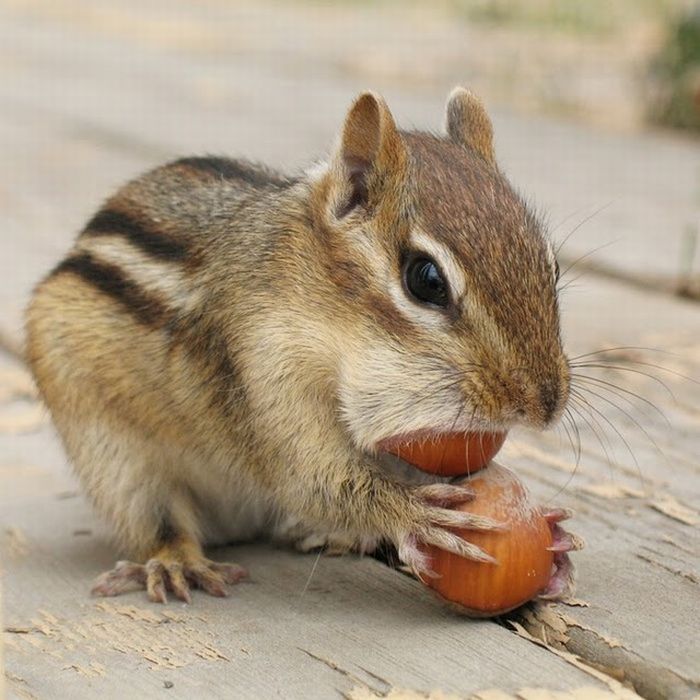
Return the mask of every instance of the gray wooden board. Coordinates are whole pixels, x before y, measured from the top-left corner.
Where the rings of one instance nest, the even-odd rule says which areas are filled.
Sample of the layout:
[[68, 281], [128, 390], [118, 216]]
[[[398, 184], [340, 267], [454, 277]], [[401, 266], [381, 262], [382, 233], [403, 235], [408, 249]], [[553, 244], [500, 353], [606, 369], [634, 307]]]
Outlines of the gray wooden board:
[[[0, 31], [0, 56], [5, 66], [0, 102], [6, 112], [23, 116], [45, 114], [71, 132], [145, 154], [221, 151], [255, 157], [288, 167], [304, 164], [327, 148], [353, 95], [367, 87], [368, 77], [340, 71], [341, 60], [357, 50], [357, 35], [378, 41], [395, 17], [366, 14], [321, 13], [265, 3], [245, 4], [207, 3], [205, 7], [182, 1], [144, 11], [142, 3], [129, 0], [118, 5], [99, 0], [90, 14], [78, 0], [61, 0], [51, 12], [39, 2], [7, 7]], [[559, 226], [556, 235], [562, 239], [589, 215], [595, 217], [567, 242], [563, 252], [570, 260], [605, 245], [588, 259], [636, 277], [675, 279], [682, 267], [683, 235], [700, 220], [700, 143], [658, 134], [607, 134], [553, 120], [525, 118], [496, 113], [497, 146], [505, 170], [529, 196], [533, 196]], [[402, 123], [435, 129], [441, 122], [442, 99], [451, 85], [440, 82], [419, 92], [385, 84], [379, 71], [374, 82], [385, 92]], [[459, 36], [449, 24], [441, 28], [448, 43], [441, 50], [459, 50]], [[330, 41], [327, 34], [350, 22], [356, 31], [343, 31]], [[410, 25], [391, 28], [410, 39]]]
[[107, 601], [94, 601], [87, 596], [88, 581], [101, 569], [109, 567], [115, 554], [65, 470], [44, 466], [61, 462], [59, 448], [49, 429], [13, 440], [10, 449], [3, 443], [2, 481], [12, 488], [3, 490], [0, 504], [5, 542], [5, 580], [7, 661], [11, 684], [42, 698], [104, 697], [155, 697], [167, 679], [175, 684], [173, 697], [190, 697], [194, 691], [218, 696], [328, 698], [362, 684], [383, 692], [395, 686], [428, 690], [438, 687], [466, 694], [489, 686], [513, 690], [530, 685], [560, 689], [601, 684], [543, 649], [527, 643], [493, 622], [467, 621], [452, 614], [416, 582], [368, 558], [320, 558], [271, 549], [263, 545], [218, 550], [216, 558], [234, 558], [251, 569], [252, 582], [240, 585], [226, 601], [195, 594], [193, 606], [172, 603], [165, 608], [147, 603], [142, 592]]

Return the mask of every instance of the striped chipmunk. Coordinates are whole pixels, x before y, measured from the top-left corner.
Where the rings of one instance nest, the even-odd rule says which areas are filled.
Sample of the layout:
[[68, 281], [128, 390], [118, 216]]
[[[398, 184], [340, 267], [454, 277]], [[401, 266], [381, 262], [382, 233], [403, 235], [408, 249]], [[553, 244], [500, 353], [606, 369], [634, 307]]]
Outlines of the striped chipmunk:
[[427, 543], [475, 560], [490, 558], [452, 528], [492, 529], [500, 524], [449, 508], [474, 496], [470, 490], [385, 457], [380, 444], [393, 437], [436, 435], [449, 431], [497, 431], [521, 422], [544, 429], [561, 415], [569, 395], [569, 366], [561, 344], [556, 285], [559, 270], [543, 227], [495, 164], [491, 122], [480, 102], [466, 89], [455, 88], [446, 104], [446, 136], [399, 130], [383, 98], [367, 91], [350, 108], [330, 158], [294, 178], [248, 162], [214, 157], [189, 157], [155, 169], [121, 187], [87, 224], [65, 259], [37, 286], [27, 312], [27, 359], [83, 488], [129, 558], [96, 579], [94, 594], [111, 595], [142, 586], [151, 600], [165, 602], [167, 594], [188, 602], [192, 587], [220, 597], [247, 573], [241, 566], [206, 559], [202, 546], [267, 537], [310, 549], [370, 551], [383, 541], [395, 546], [399, 559], [419, 574], [429, 570], [423, 547]]

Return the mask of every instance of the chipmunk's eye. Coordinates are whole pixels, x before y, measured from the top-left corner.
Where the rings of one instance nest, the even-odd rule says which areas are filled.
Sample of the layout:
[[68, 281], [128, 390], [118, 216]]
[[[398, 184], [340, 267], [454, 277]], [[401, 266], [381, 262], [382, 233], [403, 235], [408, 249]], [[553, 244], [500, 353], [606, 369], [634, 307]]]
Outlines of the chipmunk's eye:
[[560, 278], [560, 268], [558, 260], [555, 257], [554, 261], [555, 283], [555, 284], [559, 282]]
[[405, 266], [404, 275], [405, 286], [409, 293], [417, 300], [426, 304], [442, 307], [448, 307], [449, 297], [447, 286], [441, 273], [434, 261], [427, 257], [416, 257], [409, 260]]

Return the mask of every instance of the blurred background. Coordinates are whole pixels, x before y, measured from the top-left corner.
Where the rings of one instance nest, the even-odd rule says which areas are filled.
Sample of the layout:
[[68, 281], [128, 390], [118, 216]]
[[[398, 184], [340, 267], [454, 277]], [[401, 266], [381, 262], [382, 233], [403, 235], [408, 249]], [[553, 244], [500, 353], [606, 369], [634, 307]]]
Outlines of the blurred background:
[[[333, 0], [0, 0], [0, 553], [5, 546], [5, 615], [8, 680], [17, 697], [121, 697], [128, 686], [136, 697], [200, 697], [210, 687], [222, 697], [243, 686], [259, 690], [242, 696], [290, 696], [289, 687], [311, 689], [303, 697], [331, 697], [357, 674], [399, 687], [437, 687], [462, 691], [535, 684], [554, 689], [577, 688], [567, 674], [580, 671], [547, 653], [507, 633], [504, 626], [459, 627], [441, 623], [445, 638], [429, 632], [435, 676], [428, 675], [423, 636], [431, 622], [391, 592], [410, 583], [375, 563], [315, 564], [255, 547], [216, 554], [249, 565], [257, 581], [232, 599], [234, 619], [200, 595], [191, 611], [177, 609], [186, 627], [136, 607], [107, 607], [86, 600], [88, 580], [114, 562], [107, 536], [82, 499], [27, 372], [21, 368], [22, 316], [32, 287], [55, 265], [103, 200], [129, 178], [178, 156], [198, 154], [244, 156], [295, 172], [327, 153], [355, 96], [366, 88], [381, 92], [402, 127], [441, 130], [445, 98], [457, 83], [481, 95], [494, 121], [498, 165], [522, 193], [546, 214], [564, 273], [561, 297], [566, 347], [585, 373], [572, 404], [577, 420], [559, 431], [511, 436], [502, 453], [543, 502], [576, 510], [574, 529], [592, 544], [577, 556], [582, 598], [550, 632], [543, 618], [534, 618], [529, 632], [557, 641], [566, 629], [567, 650], [652, 698], [695, 698], [698, 690], [697, 613], [700, 429], [700, 0]], [[415, 649], [402, 659], [389, 647]], [[231, 654], [212, 659], [213, 644]]]
[[0, 248], [5, 283], [0, 285], [0, 312], [18, 333], [21, 308], [31, 285], [59, 256], [101, 199], [128, 177], [177, 155], [195, 153], [243, 155], [285, 168], [303, 168], [327, 150], [354, 95], [367, 88], [383, 93], [403, 127], [441, 128], [444, 99], [454, 84], [466, 85], [482, 96], [495, 120], [498, 157], [505, 172], [550, 217], [554, 237], [563, 239], [575, 230], [561, 251], [565, 262], [586, 255], [579, 265], [642, 285], [693, 298], [700, 296], [698, 238], [700, 197], [700, 2], [685, 0], [447, 0], [438, 1], [136, 0], [2, 0], [0, 7], [0, 147], [5, 171], [0, 174]]

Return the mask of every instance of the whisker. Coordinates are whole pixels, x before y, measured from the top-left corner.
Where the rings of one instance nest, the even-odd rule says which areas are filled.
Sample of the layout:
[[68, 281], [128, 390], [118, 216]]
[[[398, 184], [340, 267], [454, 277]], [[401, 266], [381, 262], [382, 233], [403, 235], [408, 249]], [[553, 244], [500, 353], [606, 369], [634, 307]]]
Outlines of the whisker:
[[582, 278], [583, 274], [582, 273], [572, 278], [565, 283], [561, 286], [557, 287], [557, 293], [560, 294], [566, 290], [570, 288], [576, 288], [575, 282]]
[[569, 424], [575, 427], [569, 408], [567, 408], [562, 418], [561, 426], [565, 432], [570, 444], [576, 465], [580, 464], [581, 450], [580, 436], [578, 443], [578, 450], [574, 443], [571, 432], [569, 430]]
[[580, 463], [580, 440], [579, 442], [579, 452], [575, 463], [574, 468], [568, 477], [566, 481], [548, 501], [555, 501], [569, 486], [573, 480], [578, 470]]
[[610, 241], [595, 248], [580, 256], [570, 263], [564, 271], [560, 275], [560, 279], [565, 277], [568, 273], [573, 267], [592, 255], [609, 246], [619, 242], [622, 239], [617, 239], [613, 241]]
[[610, 369], [620, 371], [624, 371], [646, 377], [657, 383], [664, 388], [664, 389], [675, 402], [676, 398], [672, 391], [664, 381], [652, 374], [644, 371], [629, 367], [604, 363], [570, 363], [570, 366], [575, 369], [582, 368]]
[[572, 373], [572, 381], [579, 381], [601, 385], [601, 389], [604, 389], [624, 400], [626, 400], [633, 408], [638, 409], [637, 405], [630, 399], [620, 395], [614, 392], [621, 392], [637, 399], [652, 408], [665, 422], [671, 428], [671, 424], [665, 413], [654, 403], [645, 397], [630, 390], [628, 390], [613, 383], [597, 377], [575, 373]]
[[[575, 226], [558, 246], [555, 251], [555, 255], [558, 256], [561, 249], [566, 242], [584, 225], [611, 205], [614, 200], [611, 200], [587, 216]], [[556, 226], [560, 226], [562, 222]], [[568, 217], [569, 219], [573, 214]], [[564, 219], [565, 222], [568, 219]]]
[[677, 353], [673, 353], [669, 351], [658, 348], [654, 348], [642, 346], [616, 346], [586, 353], [570, 358], [571, 362], [580, 359], [613, 352], [628, 350], [633, 350], [657, 352], [674, 356], [678, 356]]
[[646, 429], [628, 412], [610, 399], [597, 393], [590, 388], [578, 387], [580, 389], [587, 392], [612, 406], [634, 424], [656, 449], [665, 460], [668, 459], [666, 455]]
[[[463, 412], [465, 404], [466, 403], [462, 402], [459, 408], [451, 425], [450, 432], [453, 433], [458, 422]], [[443, 446], [440, 462], [442, 464], [444, 460], [447, 447], [447, 441], [444, 441]]]
[[566, 411], [572, 430], [575, 434], [577, 443], [576, 458], [576, 464], [580, 463], [581, 458], [582, 454], [582, 447], [581, 436], [579, 428], [575, 421], [573, 415], [567, 407]]
[[[571, 396], [574, 408], [582, 419], [593, 433], [601, 447], [605, 457], [606, 462], [610, 468], [613, 464], [617, 464], [617, 459], [610, 456], [611, 451], [614, 456], [614, 448], [597, 417], [593, 413], [590, 403], [573, 389]], [[588, 415], [583, 414], [584, 409]], [[610, 453], [607, 448], [610, 447]], [[607, 442], [607, 446], [603, 439]]]
[[[692, 377], [688, 376], [664, 366], [653, 363], [642, 361], [628, 359], [626, 361], [632, 364], [644, 366], [653, 368], [667, 373], [700, 386], [700, 381]], [[654, 375], [647, 375], [651, 377]]]
[[[584, 401], [593, 411], [606, 421], [624, 444], [632, 459], [636, 467], [642, 488], [645, 489], [645, 483], [641, 468], [637, 459], [629, 444], [622, 434], [613, 423], [609, 420], [605, 414], [579, 394], [579, 399]], [[604, 397], [595, 395], [599, 398], [603, 399], [619, 410], [623, 410], [621, 408]], [[622, 411], [627, 415], [630, 416], [626, 412]], [[647, 432], [642, 429], [645, 433]]]

